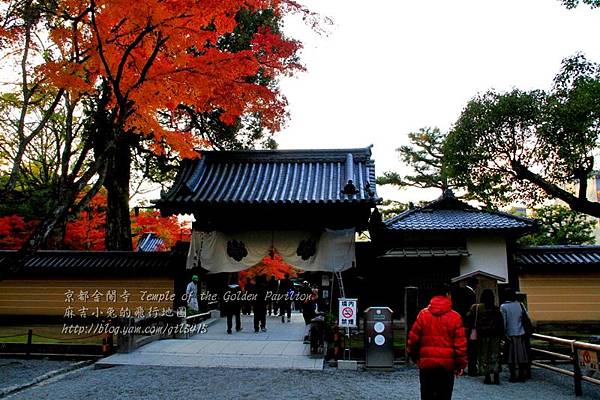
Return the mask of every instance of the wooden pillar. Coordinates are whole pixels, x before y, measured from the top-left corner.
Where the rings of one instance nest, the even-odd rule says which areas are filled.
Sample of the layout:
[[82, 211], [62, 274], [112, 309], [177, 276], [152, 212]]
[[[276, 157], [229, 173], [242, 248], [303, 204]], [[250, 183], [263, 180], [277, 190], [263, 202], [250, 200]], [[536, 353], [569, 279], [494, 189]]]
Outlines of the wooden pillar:
[[[404, 306], [405, 328], [405, 345], [408, 341], [408, 336], [410, 331], [419, 311], [418, 292], [418, 288], [410, 286], [404, 288]], [[406, 354], [407, 360], [409, 359], [408, 354]]]

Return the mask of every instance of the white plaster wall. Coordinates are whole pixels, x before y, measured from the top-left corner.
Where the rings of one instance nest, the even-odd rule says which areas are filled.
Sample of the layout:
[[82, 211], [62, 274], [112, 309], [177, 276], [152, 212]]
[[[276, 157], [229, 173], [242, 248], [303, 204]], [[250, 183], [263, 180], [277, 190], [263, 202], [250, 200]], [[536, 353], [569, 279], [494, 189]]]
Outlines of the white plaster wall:
[[506, 241], [504, 237], [498, 236], [484, 236], [480, 237], [475, 236], [467, 238], [467, 249], [471, 256], [461, 258], [460, 269], [460, 275], [479, 270], [503, 277], [508, 281], [507, 253], [506, 246]]

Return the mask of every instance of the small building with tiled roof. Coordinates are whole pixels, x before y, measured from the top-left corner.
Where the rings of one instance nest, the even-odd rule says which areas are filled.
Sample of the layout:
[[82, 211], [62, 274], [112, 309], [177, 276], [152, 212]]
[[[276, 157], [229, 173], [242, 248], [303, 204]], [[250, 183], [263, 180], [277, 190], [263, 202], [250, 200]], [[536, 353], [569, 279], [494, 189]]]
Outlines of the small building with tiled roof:
[[[516, 216], [507, 213], [476, 208], [458, 199], [448, 190], [439, 198], [421, 207], [413, 207], [386, 221], [377, 221], [376, 217], [372, 218], [370, 230], [374, 255], [375, 270], [380, 274], [388, 274], [388, 282], [381, 282], [382, 287], [373, 294], [381, 297], [380, 301], [387, 303], [391, 301], [396, 303], [395, 308], [401, 312], [402, 296], [385, 296], [389, 292], [398, 292], [393, 289], [414, 286], [419, 288], [422, 305], [426, 305], [429, 296], [428, 289], [440, 282], [450, 283], [453, 278], [470, 274], [477, 271], [496, 276], [509, 283], [516, 283], [516, 276], [509, 267], [508, 256], [517, 238], [535, 230], [536, 224], [534, 220]], [[374, 275], [369, 279], [376, 279]]]
[[476, 208], [456, 198], [448, 189], [440, 198], [421, 207], [413, 207], [384, 222], [385, 230], [401, 233], [438, 232], [479, 232], [507, 234], [522, 234], [530, 231], [534, 225], [533, 220], [498, 211], [492, 211]]
[[467, 274], [474, 271], [481, 271], [496, 275], [510, 281], [507, 260], [507, 249], [515, 239], [535, 229], [535, 220], [512, 215], [507, 213], [476, 208], [456, 198], [448, 189], [441, 197], [421, 207], [411, 208], [384, 222], [378, 228], [373, 226], [371, 230], [382, 253], [380, 257], [396, 257], [399, 261], [414, 258], [438, 259], [436, 263], [441, 262], [439, 257], [443, 255], [452, 266], [446, 267], [451, 277]]

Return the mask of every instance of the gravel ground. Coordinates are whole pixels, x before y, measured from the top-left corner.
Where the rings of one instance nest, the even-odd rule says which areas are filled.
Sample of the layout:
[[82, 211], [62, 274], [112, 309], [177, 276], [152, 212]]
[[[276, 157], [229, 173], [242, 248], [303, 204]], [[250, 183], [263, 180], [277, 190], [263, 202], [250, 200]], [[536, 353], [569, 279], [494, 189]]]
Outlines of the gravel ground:
[[28, 360], [22, 359], [9, 359], [0, 358], [0, 389], [15, 385], [22, 384], [29, 382], [34, 378], [54, 370], [60, 369], [68, 366], [74, 362], [70, 361], [63, 361], [40, 359], [32, 359]]
[[[321, 372], [306, 371], [229, 369], [196, 369], [152, 367], [115, 367], [106, 369], [87, 368], [70, 374], [59, 380], [54, 380], [13, 395], [11, 399], [161, 399], [248, 399], [286, 399], [313, 398], [346, 399], [368, 398], [379, 399], [419, 399], [418, 373], [414, 368], [401, 367], [390, 373], [365, 371], [355, 372], [327, 368]], [[572, 389], [572, 382], [548, 371], [534, 370], [534, 379], [527, 383], [510, 384], [506, 382], [507, 376], [503, 373], [501, 386], [482, 384], [480, 378], [462, 377], [455, 382], [454, 399], [550, 399], [575, 399]], [[600, 399], [600, 387], [584, 384], [584, 396], [578, 399]]]

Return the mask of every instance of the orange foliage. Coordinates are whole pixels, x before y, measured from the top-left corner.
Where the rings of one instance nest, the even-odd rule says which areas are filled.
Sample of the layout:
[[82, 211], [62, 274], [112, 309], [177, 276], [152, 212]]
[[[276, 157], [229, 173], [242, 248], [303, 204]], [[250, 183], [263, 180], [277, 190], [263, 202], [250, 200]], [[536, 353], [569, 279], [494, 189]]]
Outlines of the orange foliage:
[[139, 216], [132, 215], [132, 223], [133, 245], [134, 249], [137, 245], [137, 243], [143, 233], [153, 232], [163, 240], [164, 244], [160, 250], [169, 250], [179, 240], [190, 240], [191, 232], [190, 226], [180, 224], [176, 216], [162, 217], [158, 211], [147, 211], [145, 212], [140, 212]]
[[79, 214], [77, 218], [68, 222], [66, 229], [64, 241], [64, 246], [69, 249], [88, 250], [105, 250], [104, 240], [105, 236], [106, 199], [106, 194], [101, 192], [94, 197], [83, 211]]
[[286, 263], [278, 253], [274, 251], [273, 257], [269, 256], [264, 257], [259, 264], [249, 269], [239, 272], [238, 277], [240, 285], [243, 285], [248, 277], [253, 279], [257, 276], [264, 274], [266, 275], [268, 280], [274, 274], [277, 280], [282, 279], [287, 272], [292, 278], [297, 276], [297, 272], [293, 267]]
[[[63, 247], [67, 249], [80, 250], [105, 250], [106, 193], [101, 192], [94, 197], [83, 211], [74, 219], [67, 222]], [[190, 227], [179, 223], [176, 216], [166, 217], [161, 217], [159, 212], [155, 211], [140, 212], [139, 216], [131, 215], [132, 221], [133, 244], [135, 248], [139, 239], [144, 232], [155, 232], [165, 243], [159, 251], [168, 251], [179, 240], [189, 240], [190, 234]], [[38, 221], [26, 221], [18, 215], [0, 217], [0, 249], [18, 249], [30, 235]]]
[[[233, 52], [217, 48], [218, 40], [225, 35], [233, 32], [237, 25], [236, 14], [241, 8], [255, 11], [273, 9], [280, 15], [289, 12], [304, 12], [297, 4], [284, 0], [148, 0], [142, 1], [116, 0], [57, 0], [57, 17], [50, 29], [49, 37], [59, 50], [62, 57], [39, 66], [36, 72], [45, 77], [56, 87], [68, 90], [74, 99], [95, 92], [100, 78], [109, 84], [112, 96], [109, 106], [114, 124], [142, 135], [151, 135], [153, 152], [160, 154], [168, 150], [177, 152], [181, 157], [196, 157], [195, 148], [205, 145], [190, 133], [177, 131], [177, 117], [176, 106], [180, 104], [190, 105], [200, 112], [222, 110], [221, 120], [230, 125], [246, 113], [260, 113], [266, 129], [277, 131], [287, 116], [285, 98], [278, 92], [275, 79], [268, 88], [251, 78], [257, 76], [275, 77], [303, 69], [296, 60], [300, 44], [264, 29], [257, 33], [253, 39], [251, 49]], [[168, 128], [157, 119], [157, 111], [171, 111], [174, 119]]]

